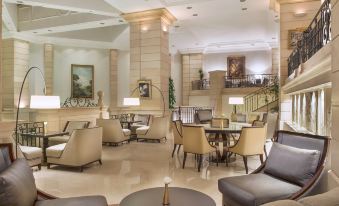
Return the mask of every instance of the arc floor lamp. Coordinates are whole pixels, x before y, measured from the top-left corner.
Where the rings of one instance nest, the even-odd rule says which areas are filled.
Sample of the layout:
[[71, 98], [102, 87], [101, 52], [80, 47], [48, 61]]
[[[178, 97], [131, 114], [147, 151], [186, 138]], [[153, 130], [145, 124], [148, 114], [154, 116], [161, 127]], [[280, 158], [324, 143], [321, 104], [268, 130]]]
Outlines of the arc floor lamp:
[[[140, 98], [134, 98], [132, 97], [136, 90], [139, 89], [139, 86], [138, 86], [132, 90], [130, 97], [126, 98], [125, 97], [123, 102], [124, 106], [139, 106], [140, 104]], [[162, 117], [164, 117], [165, 113], [165, 101], [163, 93], [160, 88], [152, 84], [149, 85], [159, 91], [160, 95], [161, 95], [163, 104]]]
[[17, 147], [18, 141], [18, 123], [20, 108], [21, 99], [24, 85], [26, 80], [28, 76], [33, 70], [37, 70], [41, 76], [44, 84], [44, 86], [43, 90], [44, 96], [40, 95], [31, 95], [30, 100], [30, 108], [33, 109], [53, 109], [60, 108], [60, 97], [58, 96], [46, 96], [46, 83], [42, 72], [39, 68], [34, 66], [34, 67], [29, 68], [24, 77], [23, 81], [21, 85], [17, 107], [16, 120], [15, 131], [16, 155], [17, 157], [17, 151], [18, 145]]

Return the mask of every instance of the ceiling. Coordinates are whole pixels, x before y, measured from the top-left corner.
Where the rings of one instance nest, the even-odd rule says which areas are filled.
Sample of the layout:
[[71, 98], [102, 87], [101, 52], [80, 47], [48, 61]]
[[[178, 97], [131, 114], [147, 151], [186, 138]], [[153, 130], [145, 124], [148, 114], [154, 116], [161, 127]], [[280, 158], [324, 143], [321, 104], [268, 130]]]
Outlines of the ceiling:
[[119, 49], [129, 50], [129, 27], [127, 22], [122, 18], [120, 14], [159, 8], [166, 8], [178, 19], [170, 29], [170, 38], [171, 52], [204, 52], [208, 53], [217, 52], [231, 52], [255, 50], [265, 50], [278, 46], [279, 17], [269, 9], [269, 0], [94, 0], [8, 0], [4, 0], [3, 7], [3, 19], [6, 29], [4, 36], [19, 36], [42, 41], [59, 42], [79, 41], [86, 46], [86, 44], [102, 46]]

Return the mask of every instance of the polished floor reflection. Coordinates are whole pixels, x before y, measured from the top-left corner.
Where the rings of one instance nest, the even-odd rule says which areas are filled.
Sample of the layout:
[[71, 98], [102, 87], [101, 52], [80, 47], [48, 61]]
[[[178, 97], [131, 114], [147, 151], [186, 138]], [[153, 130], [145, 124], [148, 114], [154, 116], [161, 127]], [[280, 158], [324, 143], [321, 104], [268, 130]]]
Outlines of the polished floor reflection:
[[[33, 172], [36, 180], [37, 187], [50, 194], [60, 197], [65, 197], [87, 195], [104, 195], [110, 204], [118, 204], [123, 198], [129, 194], [142, 189], [162, 186], [164, 177], [169, 176], [174, 180], [170, 186], [186, 187], [200, 191], [210, 196], [216, 201], [217, 205], [221, 205], [221, 195], [218, 190], [217, 181], [221, 177], [244, 175], [245, 171], [241, 156], [237, 160], [226, 167], [224, 163], [217, 166], [213, 163], [208, 163], [208, 156], [203, 163], [203, 167], [200, 173], [197, 172], [197, 165], [194, 159], [194, 155], [188, 155], [186, 168], [182, 169], [182, 165], [183, 155], [182, 151], [171, 159], [172, 145], [172, 140], [170, 139], [165, 143], [152, 143], [134, 142], [118, 147], [103, 147], [103, 166], [95, 163], [87, 168], [82, 173], [77, 170], [63, 167], [55, 166], [48, 170], [45, 167], [40, 171]], [[255, 169], [260, 165], [259, 157], [252, 157], [248, 159], [250, 172]]]

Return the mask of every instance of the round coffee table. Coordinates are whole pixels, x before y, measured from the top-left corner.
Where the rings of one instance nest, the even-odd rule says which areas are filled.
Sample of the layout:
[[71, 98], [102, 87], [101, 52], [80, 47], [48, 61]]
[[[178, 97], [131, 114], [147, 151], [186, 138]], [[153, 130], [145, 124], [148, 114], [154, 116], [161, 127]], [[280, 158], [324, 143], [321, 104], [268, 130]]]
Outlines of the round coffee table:
[[[212, 198], [201, 192], [189, 189], [176, 187], [169, 187], [170, 206], [216, 206], [215, 202]], [[138, 191], [129, 195], [122, 200], [119, 206], [162, 206], [164, 187], [160, 187], [156, 188], [152, 188]]]

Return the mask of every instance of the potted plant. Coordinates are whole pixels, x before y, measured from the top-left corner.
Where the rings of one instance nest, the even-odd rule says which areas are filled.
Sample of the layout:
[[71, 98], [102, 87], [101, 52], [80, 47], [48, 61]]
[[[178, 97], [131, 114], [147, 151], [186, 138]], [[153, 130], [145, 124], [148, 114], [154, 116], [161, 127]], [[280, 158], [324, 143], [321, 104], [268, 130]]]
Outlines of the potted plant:
[[200, 90], [203, 89], [203, 84], [204, 74], [202, 69], [199, 69], [198, 73], [199, 71], [199, 77], [200, 79], [199, 84], [199, 88]]

